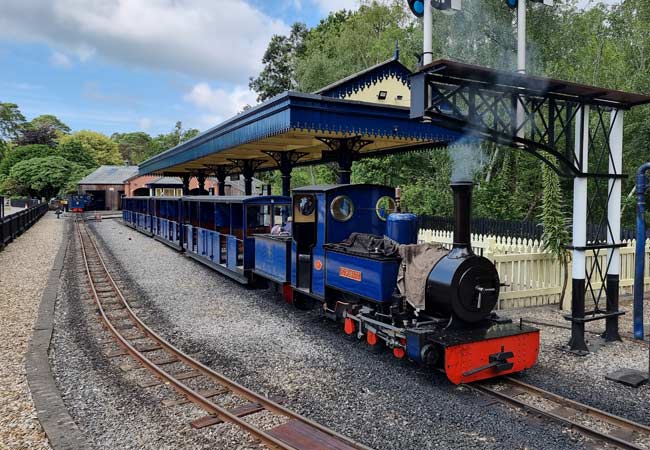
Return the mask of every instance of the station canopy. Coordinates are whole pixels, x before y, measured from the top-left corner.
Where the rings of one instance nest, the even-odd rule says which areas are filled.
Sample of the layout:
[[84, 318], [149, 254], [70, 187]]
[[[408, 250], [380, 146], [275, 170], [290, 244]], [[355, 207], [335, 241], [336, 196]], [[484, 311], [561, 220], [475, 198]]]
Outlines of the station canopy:
[[[456, 82], [483, 83], [492, 87], [522, 94], [536, 92], [552, 93], [568, 99], [581, 98], [617, 107], [627, 107], [648, 102], [648, 97], [557, 80], [494, 70], [488, 68], [446, 60], [439, 60], [424, 67], [416, 75], [399, 62], [397, 51], [395, 57], [309, 94], [288, 91], [251, 108], [181, 144], [143, 162], [139, 167], [139, 175], [173, 175], [194, 174], [201, 170], [209, 172], [216, 166], [229, 166], [235, 161], [256, 160], [255, 171], [274, 170], [278, 167], [273, 157], [265, 152], [281, 152], [294, 151], [304, 153], [295, 166], [323, 163], [331, 160], [331, 150], [326, 143], [327, 139], [356, 137], [366, 141], [358, 154], [359, 158], [435, 148], [446, 147], [463, 137], [462, 130], [446, 127], [444, 123], [425, 120], [414, 120], [410, 117], [411, 83], [422, 72], [434, 73], [445, 80]], [[236, 165], [229, 170], [231, 174], [240, 173]]]
[[409, 88], [411, 71], [399, 62], [397, 51], [395, 57], [327, 86], [312, 94], [287, 91], [224, 122], [179, 145], [145, 161], [139, 165], [139, 175], [180, 175], [208, 169], [217, 165], [228, 165], [234, 160], [256, 159], [261, 163], [256, 165], [256, 171], [275, 170], [278, 164], [265, 151], [277, 152], [294, 151], [305, 153], [296, 165], [316, 164], [327, 160], [329, 148], [320, 138], [342, 138], [357, 137], [369, 143], [360, 149], [359, 157], [384, 155], [400, 151], [443, 147], [460, 138], [460, 133], [411, 120], [409, 116], [410, 94]]

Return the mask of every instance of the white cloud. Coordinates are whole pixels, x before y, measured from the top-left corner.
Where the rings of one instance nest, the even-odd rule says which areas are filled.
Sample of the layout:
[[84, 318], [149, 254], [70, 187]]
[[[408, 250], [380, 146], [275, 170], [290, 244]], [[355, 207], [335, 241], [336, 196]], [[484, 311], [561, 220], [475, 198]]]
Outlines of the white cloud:
[[324, 14], [329, 14], [327, 13], [338, 11], [342, 9], [351, 10], [356, 10], [359, 6], [360, 0], [314, 0], [319, 10]]
[[64, 68], [66, 69], [72, 67], [72, 62], [66, 54], [56, 51], [51, 54], [49, 61], [52, 66]]
[[253, 106], [256, 102], [256, 95], [245, 86], [234, 86], [234, 88], [227, 90], [220, 88], [213, 88], [207, 83], [203, 82], [195, 85], [190, 92], [185, 95], [184, 99], [207, 113], [202, 116], [202, 120], [205, 126], [214, 126], [228, 118], [242, 111], [245, 105]]
[[95, 55], [127, 65], [172, 71], [216, 79], [233, 83], [241, 83], [261, 69], [261, 58], [271, 35], [288, 32], [288, 27], [280, 20], [274, 19], [241, 0], [31, 0], [3, 0], [0, 18], [0, 37], [47, 43], [77, 55], [82, 61]]
[[139, 120], [139, 128], [144, 131], [146, 131], [150, 129], [152, 124], [152, 120], [150, 118], [144, 117]]

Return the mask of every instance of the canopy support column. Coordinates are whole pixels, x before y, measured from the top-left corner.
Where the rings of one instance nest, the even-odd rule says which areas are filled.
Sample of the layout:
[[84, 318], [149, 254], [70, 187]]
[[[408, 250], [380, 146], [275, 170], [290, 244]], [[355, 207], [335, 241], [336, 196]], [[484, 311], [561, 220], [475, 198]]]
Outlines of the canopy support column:
[[182, 189], [183, 195], [189, 195], [189, 186], [191, 175], [188, 173], [181, 175], [182, 185]]
[[231, 159], [230, 161], [239, 169], [244, 177], [245, 187], [245, 195], [248, 196], [252, 195], [252, 179], [255, 172], [265, 161], [260, 159]]
[[217, 196], [225, 196], [225, 182], [226, 178], [230, 173], [233, 168], [233, 165], [205, 165], [209, 170], [213, 172], [218, 182]]
[[280, 171], [282, 179], [282, 196], [290, 196], [290, 192], [291, 172], [297, 161], [309, 153], [299, 152], [292, 150], [290, 151], [264, 151], [262, 152], [272, 157], [276, 163], [278, 168]]
[[[606, 285], [606, 313], [615, 313], [619, 312], [619, 300], [620, 250], [616, 245], [620, 244], [621, 206], [621, 178], [610, 178], [608, 183], [609, 199], [607, 205], [607, 222], [609, 226], [607, 237], [608, 244], [613, 245], [608, 250], [608, 257]], [[612, 110], [610, 114], [611, 128], [609, 145], [611, 153], [609, 160], [609, 175], [620, 175], [622, 171], [623, 137], [623, 109]], [[621, 340], [618, 325], [618, 315], [606, 317], [606, 329], [603, 337], [608, 342]]]
[[354, 137], [340, 138], [317, 137], [317, 139], [326, 144], [330, 150], [323, 152], [322, 157], [323, 161], [336, 161], [338, 164], [338, 170], [339, 184], [350, 184], [351, 178], [351, 169], [353, 161], [358, 160], [361, 149], [374, 141], [362, 139], [360, 136], [352, 136]]
[[197, 180], [198, 185], [199, 195], [203, 195], [205, 191], [205, 186], [206, 176], [205, 171], [200, 169], [196, 171], [195, 176]]
[[587, 218], [587, 191], [588, 179], [585, 175], [588, 171], [589, 127], [589, 105], [582, 105], [577, 113], [575, 124], [575, 134], [574, 157], [580, 173], [574, 177], [573, 198], [573, 234], [572, 238], [573, 256], [572, 279], [571, 322], [572, 323], [571, 338], [568, 345], [570, 351], [582, 355], [589, 353], [585, 340], [585, 297]]

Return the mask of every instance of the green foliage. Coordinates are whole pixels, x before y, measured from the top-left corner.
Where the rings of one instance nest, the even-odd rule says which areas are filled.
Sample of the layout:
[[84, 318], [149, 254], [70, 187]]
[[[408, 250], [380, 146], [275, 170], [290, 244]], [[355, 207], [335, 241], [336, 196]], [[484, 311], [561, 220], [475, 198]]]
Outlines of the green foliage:
[[25, 118], [21, 113], [17, 105], [13, 103], [4, 103], [0, 102], [0, 140], [4, 141], [7, 140], [14, 139], [25, 122]]
[[546, 164], [540, 163], [544, 188], [542, 198], [542, 210], [540, 216], [544, 231], [542, 238], [544, 245], [543, 247], [545, 251], [553, 255], [560, 263], [564, 271], [564, 283], [560, 297], [560, 304], [562, 306], [568, 278], [568, 253], [565, 247], [569, 242], [570, 238], [564, 208], [564, 201], [559, 178], [555, 172]]
[[69, 140], [59, 144], [56, 149], [55, 154], [69, 161], [74, 162], [86, 168], [96, 168], [98, 165], [89, 150], [85, 147], [77, 140]]
[[191, 128], [192, 129], [183, 129], [181, 121], [177, 121], [172, 132], [165, 134], [160, 134], [152, 139], [150, 148], [147, 154], [143, 155], [143, 161], [162, 152], [170, 149], [194, 137], [199, 134], [199, 130]]
[[21, 161], [36, 158], [50, 156], [54, 154], [54, 150], [50, 147], [45, 145], [29, 145], [25, 146], [21, 146], [12, 148], [7, 151], [5, 157], [0, 163], [0, 175], [8, 175], [12, 167]]
[[60, 135], [69, 134], [71, 131], [70, 127], [64, 123], [59, 119], [55, 116], [50, 114], [46, 114], [35, 117], [29, 123], [32, 127], [39, 128], [51, 128], [56, 130]]
[[111, 139], [118, 144], [120, 153], [125, 160], [132, 164], [137, 164], [143, 161], [147, 156], [152, 154], [153, 150], [153, 145], [151, 136], [144, 132], [133, 132], [129, 133], [115, 133], [111, 135]]
[[273, 35], [262, 60], [264, 68], [256, 78], [250, 77], [249, 84], [250, 89], [259, 94], [257, 100], [260, 102], [279, 94], [287, 90], [295, 90], [297, 87], [297, 82], [295, 78], [295, 69], [296, 59], [302, 55], [304, 48], [304, 39], [307, 33], [306, 25], [302, 23], [294, 23], [289, 36], [277, 35]]
[[60, 145], [68, 145], [71, 143], [78, 143], [93, 159], [98, 165], [119, 165], [123, 164], [123, 159], [120, 153], [118, 144], [106, 136], [100, 133], [87, 130], [83, 130], [63, 137], [59, 140]]
[[88, 169], [78, 164], [69, 161], [59, 156], [50, 156], [27, 159], [16, 164], [11, 168], [10, 174], [10, 178], [20, 185], [25, 186], [30, 194], [30, 195], [49, 198], [64, 190], [72, 182], [76, 182], [88, 173]]
[[381, 62], [393, 56], [395, 42], [399, 42], [401, 54], [405, 56], [403, 61], [407, 66], [415, 67], [416, 60], [413, 54], [420, 51], [421, 45], [420, 35], [415, 22], [409, 22], [402, 1], [395, 0], [388, 3], [370, 2], [363, 4], [358, 11], [352, 13], [344, 12], [332, 13], [310, 32], [305, 39], [304, 53], [297, 58], [296, 70], [299, 89], [305, 92], [312, 92], [342, 78]]

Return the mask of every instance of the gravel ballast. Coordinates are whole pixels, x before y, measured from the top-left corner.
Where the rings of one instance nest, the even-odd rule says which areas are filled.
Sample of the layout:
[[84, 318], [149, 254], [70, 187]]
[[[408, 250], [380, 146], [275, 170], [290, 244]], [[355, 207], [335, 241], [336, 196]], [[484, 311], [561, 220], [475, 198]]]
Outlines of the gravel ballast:
[[[526, 448], [555, 449], [586, 448], [582, 438], [557, 425], [535, 419], [449, 383], [444, 376], [394, 359], [390, 353], [372, 354], [364, 343], [347, 341], [338, 325], [321, 319], [317, 311], [298, 311], [271, 290], [253, 290], [239, 285], [154, 240], [111, 220], [93, 224], [111, 266], [128, 298], [139, 306], [138, 312], [151, 327], [186, 352], [195, 354], [201, 361], [251, 389], [270, 396], [287, 398], [286, 406], [376, 449], [485, 448]], [[118, 443], [120, 448], [241, 448], [242, 434], [226, 424], [193, 431], [188, 422], [203, 415], [195, 407], [161, 408], [159, 399], [175, 397], [164, 388], [141, 389], [136, 382], [147, 375], [144, 371], [121, 372], [118, 364], [133, 361], [106, 358], [108, 335], [100, 327], [86, 293], [75, 287], [81, 282], [78, 261], [70, 261], [57, 313], [57, 330], [54, 340], [54, 371], [68, 409], [82, 430], [92, 437], [97, 447], [114, 446]]]
[[[620, 368], [629, 368], [647, 372], [649, 351], [647, 346], [627, 340], [619, 342], [605, 343], [598, 334], [586, 333], [586, 339], [589, 347], [594, 350], [585, 356], [577, 356], [562, 349], [569, 341], [571, 330], [540, 325], [534, 325], [541, 329], [542, 343], [538, 362], [534, 368], [521, 376], [522, 380], [567, 397], [650, 426], [650, 412], [647, 407], [650, 403], [650, 386], [646, 385], [634, 388], [604, 379], [606, 375]], [[562, 318], [569, 311], [560, 311], [555, 304], [551, 306], [505, 311], [500, 314], [517, 319], [523, 317], [539, 321], [552, 322], [565, 327], [568, 322]], [[588, 323], [587, 329], [592, 331], [604, 329], [604, 321]], [[628, 316], [621, 319], [621, 330], [627, 330], [631, 307]]]
[[0, 252], [0, 449], [46, 449], [50, 448], [46, 437], [38, 421], [27, 383], [24, 364], [26, 353], [42, 295], [49, 273], [62, 240], [64, 224], [64, 220], [57, 220], [53, 213], [48, 213], [22, 235]]

